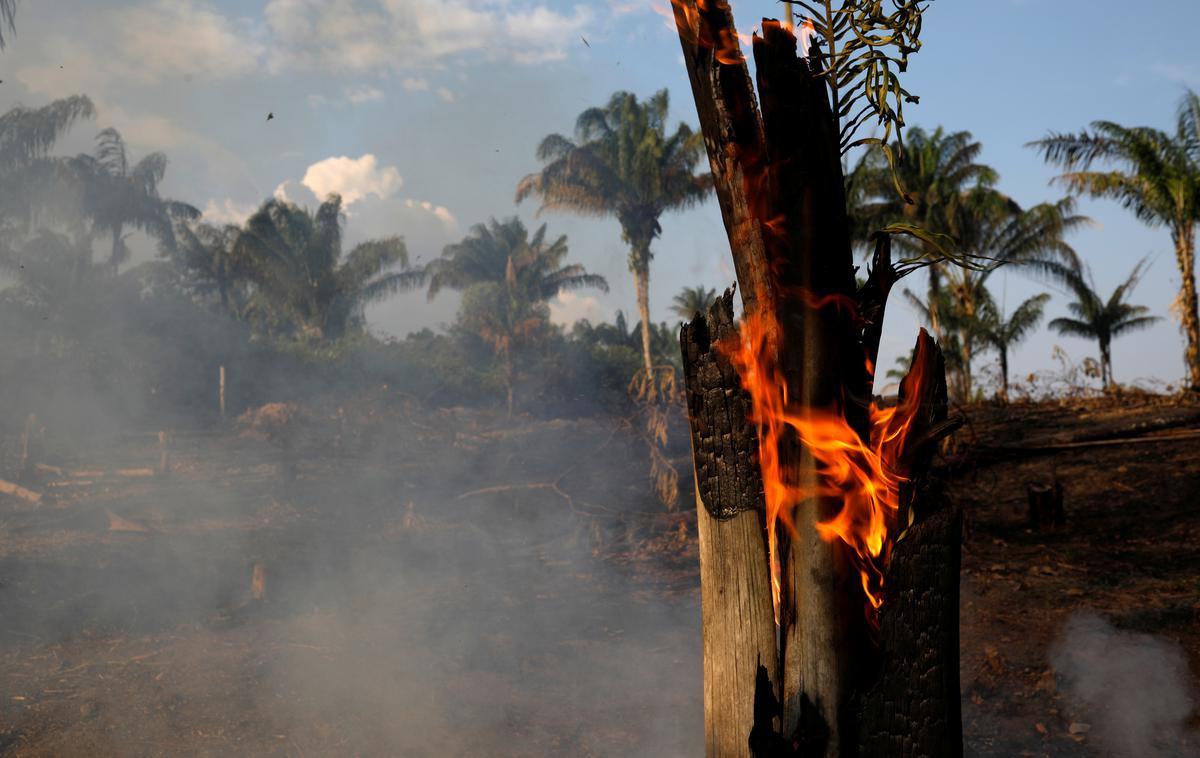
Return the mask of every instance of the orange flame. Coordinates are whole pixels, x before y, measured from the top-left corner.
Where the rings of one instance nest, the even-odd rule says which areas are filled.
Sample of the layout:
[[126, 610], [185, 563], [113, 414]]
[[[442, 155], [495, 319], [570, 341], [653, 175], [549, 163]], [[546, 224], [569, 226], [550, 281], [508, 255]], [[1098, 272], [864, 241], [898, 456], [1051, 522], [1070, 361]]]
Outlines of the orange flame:
[[731, 28], [717, 30], [717, 39], [712, 39], [709, 27], [700, 23], [699, 12], [720, 8], [722, 0], [697, 0], [693, 3], [682, 0], [670, 0], [671, 11], [665, 4], [654, 3], [651, 8], [665, 18], [669, 27], [677, 30], [689, 41], [714, 50], [714, 56], [721, 64], [734, 65], [743, 62], [742, 44], [750, 45], [753, 41], [751, 35], [733, 32]]
[[[722, 345], [752, 399], [750, 419], [758, 428], [760, 464], [763, 478], [773, 599], [779, 619], [780, 561], [777, 549], [777, 524], [781, 523], [793, 534], [797, 533], [792, 511], [801, 501], [816, 497], [841, 499], [841, 509], [831, 519], [814, 525], [825, 541], [839, 539], [850, 547], [868, 605], [867, 614], [874, 625], [883, 600], [883, 572], [895, 535], [908, 524], [900, 524], [900, 484], [906, 479], [899, 470], [899, 457], [914, 420], [919, 392], [907, 392], [909, 400], [893, 408], [870, 407], [870, 440], [862, 440], [839, 409], [807, 408], [789, 399], [786, 380], [775, 359], [771, 343], [779, 328], [773, 316], [757, 312], [744, 316], [736, 345]], [[795, 435], [817, 463], [818, 483], [807, 487], [796, 484], [796, 472], [786, 470], [780, 455], [780, 441], [789, 433]], [[918, 375], [922, 365], [923, 340], [913, 361], [914, 373], [908, 380], [919, 387], [926, 377]], [[815, 298], [808, 306], [821, 305]]]

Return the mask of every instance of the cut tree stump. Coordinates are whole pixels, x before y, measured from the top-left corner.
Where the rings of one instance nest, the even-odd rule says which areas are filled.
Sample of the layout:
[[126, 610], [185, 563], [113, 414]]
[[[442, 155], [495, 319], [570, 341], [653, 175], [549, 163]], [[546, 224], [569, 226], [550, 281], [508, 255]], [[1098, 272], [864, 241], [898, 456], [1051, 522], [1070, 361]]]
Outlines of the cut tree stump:
[[1028, 504], [1027, 519], [1028, 526], [1032, 529], [1038, 530], [1065, 525], [1065, 514], [1063, 500], [1063, 488], [1061, 483], [1056, 479], [1052, 484], [1032, 483], [1027, 486], [1027, 500]]

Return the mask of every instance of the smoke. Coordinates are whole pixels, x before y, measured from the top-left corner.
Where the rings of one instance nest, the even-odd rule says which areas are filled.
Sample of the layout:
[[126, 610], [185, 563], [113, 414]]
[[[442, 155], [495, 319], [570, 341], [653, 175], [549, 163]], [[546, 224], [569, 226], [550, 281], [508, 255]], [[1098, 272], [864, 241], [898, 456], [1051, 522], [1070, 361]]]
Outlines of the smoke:
[[1075, 613], [1067, 622], [1050, 651], [1050, 661], [1059, 674], [1063, 690], [1077, 711], [1076, 716], [1092, 724], [1092, 734], [1111, 756], [1122, 758], [1171, 758], [1200, 755], [1196, 734], [1189, 731], [1187, 722], [1197, 704], [1185, 652], [1173, 642], [1149, 635], [1118, 630], [1098, 614], [1089, 611]]

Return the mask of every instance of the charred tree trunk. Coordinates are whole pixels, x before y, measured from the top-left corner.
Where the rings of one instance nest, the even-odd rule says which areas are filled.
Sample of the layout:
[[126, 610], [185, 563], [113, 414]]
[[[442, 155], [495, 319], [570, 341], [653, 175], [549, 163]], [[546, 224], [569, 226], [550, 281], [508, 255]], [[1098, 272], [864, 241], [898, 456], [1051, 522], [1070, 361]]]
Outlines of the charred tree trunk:
[[[833, 756], [910, 754], [953, 755], [958, 716], [946, 704], [957, 695], [957, 616], [946, 617], [945, 632], [915, 639], [904, 623], [932, 608], [957, 614], [957, 544], [951, 527], [921, 531], [939, 550], [921, 547], [910, 557], [898, 547], [894, 592], [917, 586], [920, 599], [896, 601], [881, 619], [882, 640], [867, 623], [859, 577], [845, 543], [820, 538], [815, 523], [828, 520], [842, 506], [839, 498], [812, 498], [793, 510], [794, 532], [778, 534], [781, 567], [778, 642], [762, 627], [771, 605], [761, 494], [753, 505], [745, 501], [754, 486], [740, 467], [757, 458], [757, 441], [737, 375], [710, 345], [734, 331], [729, 293], [707, 314], [686, 325], [681, 336], [693, 434], [700, 525], [707, 749], [710, 756], [777, 755]], [[895, 276], [886, 239], [880, 239], [868, 284], [856, 291], [838, 136], [826, 84], [796, 52], [796, 38], [776, 21], [764, 20], [754, 44], [759, 100], [738, 47], [731, 11], [724, 0], [676, 0], [675, 15], [746, 313], [769, 315], [768, 347], [786, 379], [787, 396], [802, 412], [836, 409], [862, 440], [869, 440], [872, 375], [886, 300]], [[784, 438], [778, 450], [789, 484], [813, 488], [822, 476], [814, 459], [797, 438]], [[907, 709], [895, 719], [896, 688], [907, 686], [914, 671], [932, 666], [947, 675], [927, 674], [929, 692], [913, 692], [902, 703], [939, 708], [937, 723]], [[942, 379], [939, 398], [917, 399], [931, 435], [945, 432], [945, 385]], [[945, 375], [936, 347], [926, 347], [924, 362]], [[902, 753], [900, 746], [939, 745], [927, 753]], [[921, 455], [911, 453], [911, 472], [921, 472]], [[909, 504], [914, 513], [928, 509], [919, 497]]]
[[762, 667], [773, 674], [778, 669], [775, 629], [762, 507], [763, 491], [754, 427], [746, 420], [748, 399], [729, 360], [718, 351], [716, 343], [735, 334], [731, 292], [727, 291], [709, 311], [683, 327], [681, 338], [694, 461], [701, 568], [706, 753], [711, 756], [747, 755], [748, 737], [755, 723], [754, 707], [757, 670]]

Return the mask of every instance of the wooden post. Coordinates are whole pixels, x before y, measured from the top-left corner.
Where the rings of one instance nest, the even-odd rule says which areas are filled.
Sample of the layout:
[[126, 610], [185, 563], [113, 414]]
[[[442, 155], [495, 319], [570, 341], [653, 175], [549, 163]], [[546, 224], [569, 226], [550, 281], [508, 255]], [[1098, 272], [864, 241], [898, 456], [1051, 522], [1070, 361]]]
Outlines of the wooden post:
[[[944, 554], [919, 549], [889, 591], [879, 634], [868, 623], [859, 577], [846, 543], [821, 539], [815, 526], [840, 510], [842, 498], [811, 498], [793, 509], [794, 532], [777, 533], [782, 571], [777, 655], [763, 654], [760, 633], [709, 628], [710, 623], [744, 629], [756, 616], [745, 611], [762, 607], [764, 590], [747, 565], [763, 563], [762, 539], [705, 540], [704, 528], [732, 533], [751, 507], [735, 498], [736, 508], [725, 515], [712, 504], [727, 505], [731, 468], [748, 455], [744, 401], [737, 401], [737, 374], [693, 367], [714, 335], [735, 330], [715, 308], [704, 322], [693, 321], [682, 333], [700, 512], [707, 748], [709, 756], [751, 755], [747, 718], [752, 720], [757, 756], [907, 755], [904, 745], [936, 744], [934, 755], [953, 755], [959, 717], [947, 704], [957, 697], [957, 616], [953, 615], [953, 645], [946, 634], [921, 636], [893, 619], [914, 621], [919, 615], [891, 593], [927, 580], [940, 588], [924, 605], [943, 611], [957, 598], [957, 573], [945, 558], [934, 569], [925, 556]], [[777, 21], [765, 19], [753, 43], [759, 93], [756, 98], [726, 0], [674, 0], [675, 17], [746, 313], [769, 317], [768, 351], [784, 377], [789, 401], [801, 414], [834, 408], [862, 441], [869, 441], [872, 375], [886, 300], [895, 277], [886, 237], [880, 239], [866, 286], [856, 288], [837, 129], [826, 83], [796, 51], [796, 38]], [[909, 399], [920, 417], [902, 471], [920, 483], [931, 443], [955, 427], [945, 421], [944, 368], [933, 340], [922, 334], [921, 368], [940, 380], [923, 385], [930, 396]], [[786, 483], [814, 492], [823, 474], [795, 434], [781, 438], [777, 450]], [[893, 711], [894, 688], [927, 664], [954, 675], [925, 677], [926, 692], [905, 698], [901, 705], [934, 702], [944, 707], [935, 719]], [[908, 510], [925, 515], [937, 511], [922, 487], [912, 487]], [[926, 530], [933, 540], [951, 538], [952, 527]], [[754, 690], [759, 709], [733, 700]], [[707, 680], [732, 673], [744, 679], [734, 685]], [[752, 657], [763, 666], [752, 681], [745, 671]], [[936, 581], [953, 573], [953, 592]], [[742, 617], [719, 613], [722, 608], [742, 609]], [[715, 595], [722, 606], [710, 612], [708, 597]], [[706, 436], [721, 439], [721, 445], [702, 444]], [[739, 739], [713, 740], [731, 730]]]
[[35, 414], [30, 413], [27, 418], [20, 438], [21, 450], [17, 476], [18, 480], [25, 478], [34, 465], [32, 449], [34, 445], [33, 438], [36, 430], [37, 422]]
[[160, 430], [158, 434], [159, 454], [158, 475], [162, 477], [169, 475], [170, 471], [169, 448], [169, 434], [164, 430]]
[[226, 417], [226, 369], [223, 364], [219, 366], [219, 389], [219, 416], [223, 421]]

